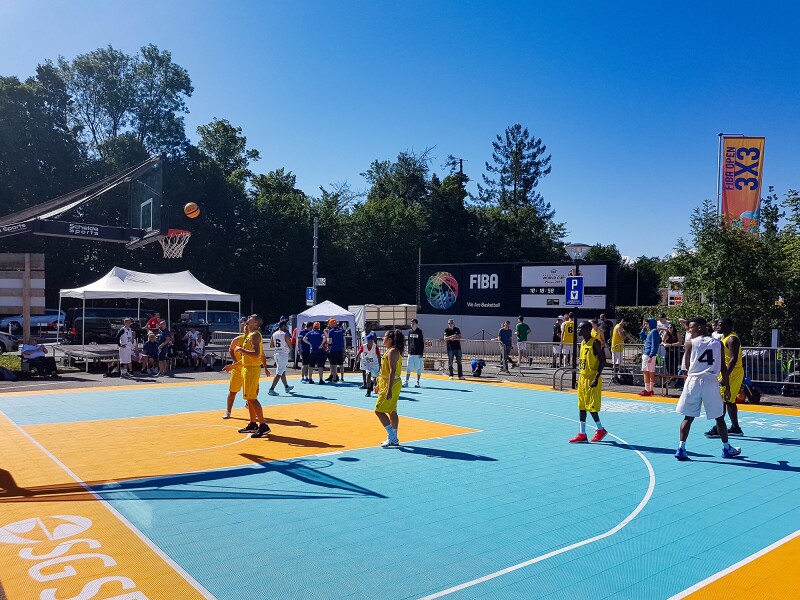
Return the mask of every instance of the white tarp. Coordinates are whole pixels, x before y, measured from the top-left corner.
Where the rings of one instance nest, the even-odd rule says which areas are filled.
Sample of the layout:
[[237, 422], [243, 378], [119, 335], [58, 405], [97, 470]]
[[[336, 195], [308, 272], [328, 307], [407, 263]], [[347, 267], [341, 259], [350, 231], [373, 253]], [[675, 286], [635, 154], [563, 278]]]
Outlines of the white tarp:
[[348, 321], [351, 327], [355, 327], [355, 315], [346, 309], [330, 301], [326, 301], [311, 307], [296, 316], [298, 323], [305, 321], [318, 321], [325, 322], [331, 317], [340, 322]]
[[240, 295], [221, 292], [206, 285], [194, 277], [190, 271], [161, 274], [146, 273], [129, 270], [115, 266], [109, 273], [102, 278], [84, 287], [60, 290], [60, 297], [88, 299], [109, 298], [118, 298], [171, 299], [240, 302]]

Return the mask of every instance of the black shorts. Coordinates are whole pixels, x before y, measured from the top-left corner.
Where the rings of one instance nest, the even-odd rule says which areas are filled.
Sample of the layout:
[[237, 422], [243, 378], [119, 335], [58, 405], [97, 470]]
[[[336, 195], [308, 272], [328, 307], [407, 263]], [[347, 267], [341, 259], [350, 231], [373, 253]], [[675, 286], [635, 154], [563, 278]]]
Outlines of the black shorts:
[[340, 351], [330, 351], [330, 364], [333, 366], [339, 366], [344, 364], [344, 350]]
[[301, 351], [301, 359], [302, 365], [307, 366], [311, 364], [310, 352], [306, 351]]
[[319, 352], [317, 353], [311, 353], [310, 358], [310, 367], [324, 367], [326, 360], [326, 354], [323, 352]]
[[165, 347], [159, 350], [159, 354], [158, 359], [160, 361], [164, 361], [168, 360], [169, 348], [170, 347], [166, 346]]

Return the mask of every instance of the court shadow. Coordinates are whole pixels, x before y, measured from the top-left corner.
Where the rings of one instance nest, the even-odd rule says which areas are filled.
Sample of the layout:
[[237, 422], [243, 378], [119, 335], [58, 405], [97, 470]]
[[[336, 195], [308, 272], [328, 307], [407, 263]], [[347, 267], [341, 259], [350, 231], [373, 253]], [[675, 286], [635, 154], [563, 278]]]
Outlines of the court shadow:
[[411, 453], [424, 456], [431, 458], [439, 458], [452, 460], [469, 461], [486, 461], [495, 462], [498, 460], [493, 458], [469, 453], [445, 450], [441, 449], [417, 446], [401, 445], [398, 449], [402, 452]]
[[330, 400], [330, 398], [323, 396], [315, 396], [300, 394], [293, 392], [284, 397], [289, 398], [299, 398], [313, 400], [320, 400], [324, 401], [326, 400]]
[[411, 397], [407, 397], [404, 392], [404, 394], [400, 396], [399, 395], [399, 400], [409, 401], [414, 402], [419, 402], [420, 400], [416, 398]]
[[[598, 442], [592, 442], [595, 444], [601, 444], [615, 447], [626, 450], [638, 450], [645, 453], [662, 454], [674, 455], [676, 450], [675, 448], [666, 448], [647, 446], [637, 445], [633, 444], [629, 445], [622, 444], [614, 440]], [[689, 457], [708, 458], [712, 458], [713, 455], [694, 452], [686, 450]]]
[[[115, 482], [86, 482], [92, 491], [109, 501], [123, 501], [193, 499], [234, 500], [248, 499], [265, 500], [293, 500], [334, 499], [361, 497], [387, 498], [386, 496], [321, 471], [325, 467], [332, 465], [332, 461], [301, 459], [282, 461], [258, 455], [240, 454], [245, 458], [257, 464], [236, 467], [222, 470], [133, 479]], [[97, 498], [77, 482], [68, 482], [30, 488], [20, 488], [9, 471], [0, 470], [0, 504], [27, 502], [72, 502], [83, 501], [96, 502]], [[277, 472], [299, 482], [321, 488], [325, 491], [302, 489], [295, 490], [285, 489], [285, 484], [277, 482], [281, 489], [274, 490], [237, 485], [235, 481], [237, 477], [252, 477], [256, 472]]]
[[436, 390], [452, 392], [465, 393], [473, 393], [474, 390], [465, 389], [451, 388], [443, 388], [439, 387], [425, 386], [424, 390]]
[[709, 461], [703, 461], [711, 464], [732, 465], [732, 466], [753, 468], [767, 470], [800, 473], [800, 467], [796, 466], [791, 466], [788, 461], [780, 460], [775, 463], [770, 463], [748, 459], [746, 455], [741, 455], [732, 459]]

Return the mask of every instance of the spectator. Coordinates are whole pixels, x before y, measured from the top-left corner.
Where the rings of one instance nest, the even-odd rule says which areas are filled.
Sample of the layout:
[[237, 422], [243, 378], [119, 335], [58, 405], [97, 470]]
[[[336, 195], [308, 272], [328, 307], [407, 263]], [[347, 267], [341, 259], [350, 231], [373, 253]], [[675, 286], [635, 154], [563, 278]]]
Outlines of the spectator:
[[55, 378], [59, 377], [56, 364], [55, 358], [47, 355], [49, 350], [43, 345], [38, 343], [35, 338], [31, 338], [28, 343], [24, 344], [21, 351], [21, 356], [28, 361], [32, 370], [34, 369], [41, 375]]
[[326, 356], [325, 351], [325, 338], [321, 330], [321, 326], [319, 322], [314, 322], [311, 329], [306, 335], [303, 342], [308, 346], [310, 358], [309, 364], [308, 383], [314, 383], [313, 378], [314, 369], [319, 369], [319, 384], [324, 384], [323, 375]]
[[158, 346], [159, 352], [158, 356], [159, 366], [159, 371], [156, 376], [167, 376], [167, 365], [169, 358], [170, 351], [173, 341], [172, 337], [166, 322], [162, 320], [159, 325], [160, 327], [158, 339]]
[[311, 350], [310, 346], [306, 341], [306, 335], [312, 330], [313, 324], [311, 321], [304, 323], [304, 328], [298, 335], [298, 341], [301, 357], [302, 370], [301, 371], [301, 383], [308, 383], [312, 382], [311, 375], [310, 350]]
[[205, 363], [207, 372], [212, 370], [212, 365], [215, 359], [213, 353], [206, 352], [206, 343], [202, 334], [198, 332], [190, 356], [196, 370], [200, 365], [201, 363]]
[[624, 318], [620, 318], [618, 322], [614, 327], [612, 332], [611, 347], [613, 366], [613, 372], [612, 383], [620, 383], [619, 374], [622, 370], [624, 361], [624, 342], [629, 341], [633, 342], [637, 339], [630, 335], [625, 329], [627, 322]]
[[601, 346], [604, 347], [606, 346], [605, 338], [599, 323], [596, 319], [590, 320], [591, 329], [590, 336], [595, 339], [597, 339], [601, 342]]
[[146, 358], [142, 358], [143, 361], [142, 365], [144, 370], [145, 365], [144, 360], [147, 360], [148, 366], [149, 367], [148, 371], [150, 375], [154, 375], [158, 373], [159, 349], [155, 332], [148, 333], [148, 338], [143, 347], [143, 354]]
[[661, 337], [662, 345], [665, 349], [665, 359], [666, 373], [670, 375], [677, 375], [679, 366], [680, 348], [683, 344], [678, 333], [677, 329], [674, 324], [670, 323], [667, 329], [663, 332]]
[[[524, 322], [524, 316], [518, 316], [518, 322], [515, 329], [515, 334], [517, 343], [519, 363], [522, 364], [524, 358], [527, 354], [527, 342], [530, 331], [530, 327]], [[529, 359], [529, 365], [533, 361]]]
[[157, 335], [159, 328], [159, 324], [161, 320], [160, 314], [156, 311], [153, 316], [148, 319], [146, 323], [146, 327], [148, 331], [148, 333], [152, 333]]
[[556, 319], [553, 329], [552, 341], [553, 343], [553, 355], [551, 367], [554, 368], [557, 366], [563, 366], [563, 356], [561, 348], [561, 333], [563, 321], [563, 316], [559, 315]]
[[371, 395], [372, 390], [379, 374], [381, 356], [376, 341], [376, 335], [371, 332], [365, 336], [364, 343], [358, 348], [355, 360], [364, 375], [364, 383], [360, 389], [365, 389], [367, 398]]
[[647, 317], [642, 319], [642, 327], [639, 333], [639, 339], [643, 344], [646, 340], [648, 334], [650, 330]]
[[510, 327], [510, 321], [506, 320], [502, 324], [497, 337], [491, 341], [500, 341], [501, 359], [501, 372], [509, 373], [508, 364], [510, 362], [513, 369], [516, 366], [514, 362], [510, 357], [510, 353], [512, 348], [512, 331]]
[[291, 351], [294, 358], [293, 367], [296, 370], [298, 367], [298, 360], [300, 355], [298, 343], [298, 331], [302, 335], [305, 328], [305, 323], [303, 323], [298, 327], [294, 327], [291, 338]]
[[194, 350], [198, 337], [199, 333], [196, 329], [194, 325], [189, 325], [189, 327], [185, 334], [181, 338], [182, 342], [185, 349], [189, 356], [193, 355]]
[[424, 339], [423, 331], [419, 328], [417, 319], [412, 319], [411, 324], [411, 328], [408, 335], [408, 361], [405, 381], [402, 386], [407, 388], [411, 371], [416, 371], [416, 388], [420, 388], [420, 377], [423, 369]]
[[330, 319], [326, 337], [330, 352], [330, 376], [329, 380], [335, 383], [339, 381], [344, 382], [345, 335], [343, 330], [335, 319]]
[[649, 331], [645, 341], [642, 357], [642, 367], [645, 389], [638, 394], [641, 396], [654, 396], [656, 360], [661, 344], [661, 338], [657, 329], [657, 323], [655, 318], [647, 319]]
[[613, 331], [613, 323], [609, 320], [607, 320], [605, 313], [600, 313], [598, 320], [598, 324], [605, 340], [607, 345], [610, 346], [611, 344], [611, 339]]
[[453, 319], [449, 319], [447, 328], [445, 329], [443, 338], [447, 346], [449, 375], [450, 379], [454, 379], [453, 364], [454, 357], [456, 361], [459, 381], [464, 379], [462, 367], [461, 334], [460, 328], [456, 327]]

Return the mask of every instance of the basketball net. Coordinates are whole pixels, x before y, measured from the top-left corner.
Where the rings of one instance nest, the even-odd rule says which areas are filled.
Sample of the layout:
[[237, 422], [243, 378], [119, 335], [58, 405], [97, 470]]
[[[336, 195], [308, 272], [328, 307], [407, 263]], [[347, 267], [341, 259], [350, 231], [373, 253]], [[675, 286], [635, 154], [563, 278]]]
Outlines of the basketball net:
[[191, 236], [191, 232], [184, 230], [169, 229], [165, 237], [158, 239], [161, 245], [164, 253], [164, 258], [181, 258], [185, 247], [188, 243]]

